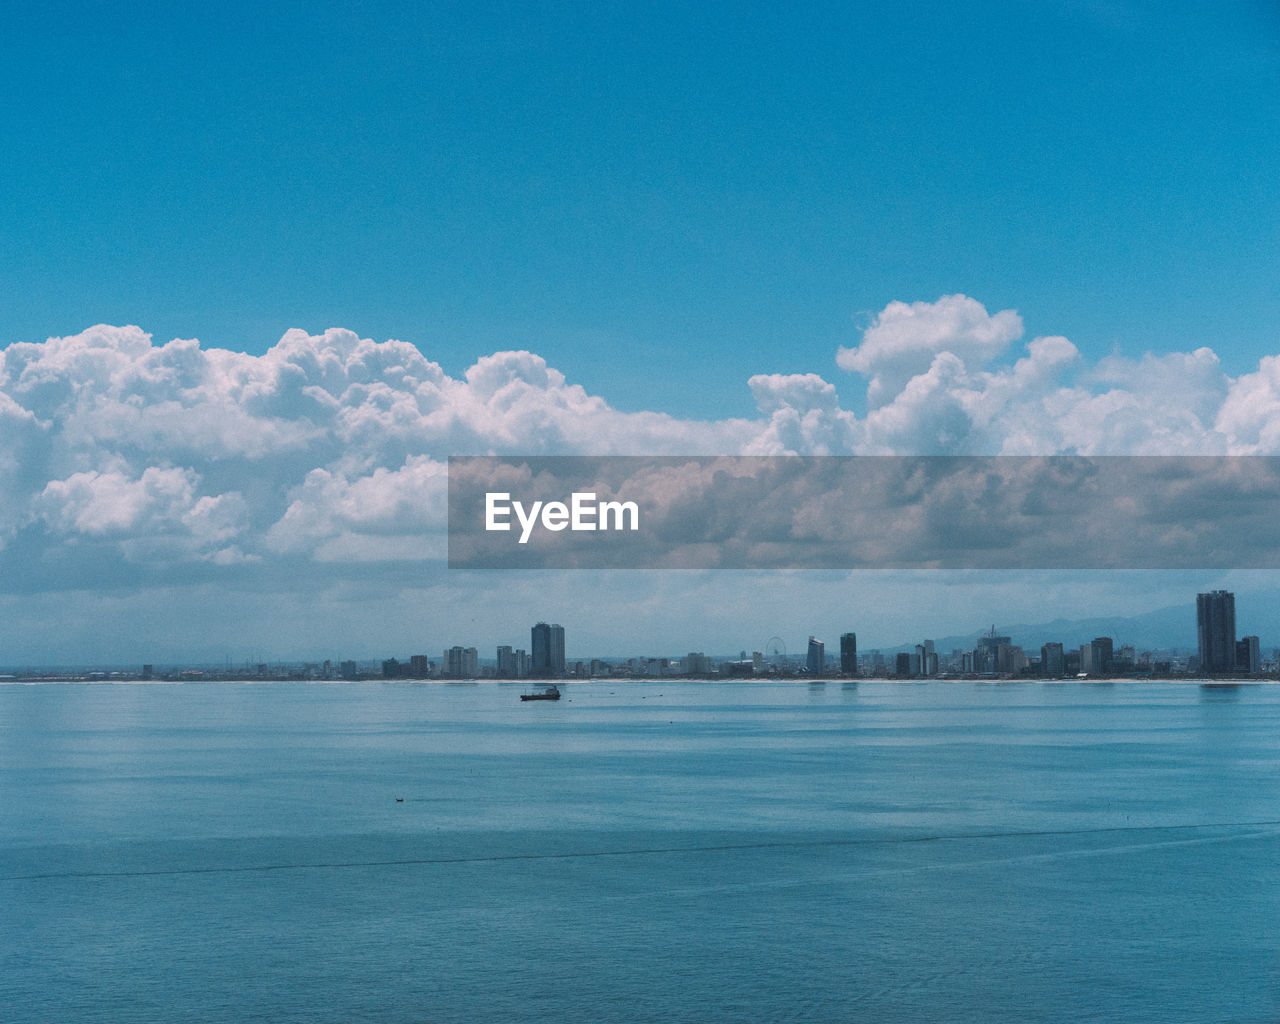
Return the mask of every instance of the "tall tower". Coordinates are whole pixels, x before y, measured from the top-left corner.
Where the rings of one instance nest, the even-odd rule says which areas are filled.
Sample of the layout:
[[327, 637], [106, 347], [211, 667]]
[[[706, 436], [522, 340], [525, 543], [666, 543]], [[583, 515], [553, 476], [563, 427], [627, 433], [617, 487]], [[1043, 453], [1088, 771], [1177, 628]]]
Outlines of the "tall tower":
[[857, 654], [856, 633], [851, 632], [840, 635], [840, 670], [842, 674], [851, 675], [857, 675]]
[[565, 632], [562, 626], [558, 624], [551, 624], [550, 629], [550, 659], [552, 674], [558, 677], [565, 675], [566, 666], [565, 643]]
[[1235, 670], [1236, 650], [1234, 593], [1220, 590], [1197, 595], [1197, 628], [1200, 671], [1207, 674], [1229, 673]]
[[530, 673], [536, 677], [562, 677], [565, 670], [565, 649], [564, 630], [561, 625], [539, 622], [531, 628], [531, 658]]
[[808, 643], [806, 665], [808, 673], [815, 676], [823, 674], [824, 670], [824, 643], [810, 635]]

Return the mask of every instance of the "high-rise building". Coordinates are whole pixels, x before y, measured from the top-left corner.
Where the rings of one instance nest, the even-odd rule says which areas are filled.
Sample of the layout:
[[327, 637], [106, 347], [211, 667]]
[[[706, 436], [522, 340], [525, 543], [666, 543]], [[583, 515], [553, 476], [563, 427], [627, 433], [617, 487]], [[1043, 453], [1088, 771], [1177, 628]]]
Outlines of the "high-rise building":
[[851, 631], [840, 636], [840, 670], [843, 675], [857, 675], [857, 651], [856, 634]]
[[1051, 678], [1062, 678], [1065, 674], [1065, 662], [1063, 644], [1059, 642], [1050, 642], [1043, 645], [1041, 649], [1041, 675]]
[[1261, 672], [1260, 639], [1256, 636], [1248, 636], [1236, 641], [1236, 670], [1241, 673], [1249, 675], [1256, 675]]
[[499, 678], [512, 679], [524, 678], [529, 674], [528, 655], [523, 649], [513, 649], [508, 645], [497, 646], [497, 664], [496, 673]]
[[980, 636], [977, 641], [977, 645], [974, 650], [973, 669], [974, 673], [992, 673], [998, 671], [998, 652], [1001, 645], [1011, 645], [1013, 639], [1009, 636], [996, 636], [993, 625], [991, 632]]
[[1026, 658], [1024, 650], [1021, 646], [1009, 644], [1002, 644], [997, 650], [997, 672], [1004, 674], [1016, 674], [1026, 667]]
[[1206, 674], [1228, 673], [1235, 670], [1236, 644], [1234, 594], [1223, 590], [1197, 595], [1197, 630], [1200, 671]]
[[824, 674], [825, 669], [825, 644], [811, 635], [808, 641], [806, 667], [809, 674], [815, 676]]
[[702, 652], [689, 652], [684, 659], [686, 675], [695, 676], [711, 675], [712, 670], [712, 661], [711, 657]]
[[1113, 639], [1109, 637], [1097, 637], [1090, 643], [1093, 650], [1093, 660], [1097, 673], [1108, 674], [1113, 671], [1114, 651]]
[[444, 673], [447, 677], [457, 679], [475, 679], [478, 675], [478, 651], [475, 647], [464, 648], [460, 646], [456, 646], [444, 651], [445, 666]]
[[565, 674], [565, 647], [564, 630], [561, 625], [539, 622], [531, 628], [531, 662], [530, 673], [536, 677], [552, 678], [561, 677]]
[[428, 677], [430, 668], [428, 659], [425, 654], [415, 654], [410, 657], [410, 665], [409, 669], [411, 678], [420, 679], [424, 679]]
[[1099, 637], [1079, 648], [1079, 671], [1090, 675], [1097, 676], [1109, 674], [1113, 667], [1113, 640], [1108, 637]]

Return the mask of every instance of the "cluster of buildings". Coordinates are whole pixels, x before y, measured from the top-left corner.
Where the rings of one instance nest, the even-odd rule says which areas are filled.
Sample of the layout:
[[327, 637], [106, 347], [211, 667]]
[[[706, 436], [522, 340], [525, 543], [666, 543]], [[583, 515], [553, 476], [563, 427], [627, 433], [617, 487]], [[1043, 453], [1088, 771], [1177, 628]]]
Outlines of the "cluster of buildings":
[[[1258, 636], [1236, 637], [1234, 593], [1220, 590], [1197, 595], [1197, 654], [1137, 650], [1103, 635], [1071, 648], [1054, 640], [1029, 651], [993, 629], [977, 638], [973, 648], [940, 652], [930, 638], [905, 650], [859, 652], [856, 633], [849, 631], [839, 637], [838, 654], [828, 655], [825, 642], [811, 635], [803, 652], [789, 657], [784, 650], [741, 652], [738, 657], [718, 658], [696, 650], [681, 657], [648, 657], [567, 661], [564, 626], [540, 621], [531, 627], [528, 649], [498, 645], [495, 660], [482, 660], [476, 647], [452, 646], [436, 662], [419, 653], [403, 661], [392, 657], [380, 663], [382, 678], [435, 679], [479, 679], [654, 678], [667, 677], [690, 678], [1080, 678], [1195, 675], [1214, 676], [1254, 676], [1277, 666], [1263, 663]], [[337, 665], [307, 666], [310, 678], [365, 678], [379, 675], [377, 667], [345, 660]]]
[[[1013, 643], [1011, 637], [991, 631], [979, 637], [972, 650], [954, 650], [948, 655], [939, 655], [932, 640], [925, 640], [911, 650], [895, 652], [891, 663], [875, 650], [859, 662], [854, 633], [841, 636], [840, 675], [907, 678], [959, 677], [1024, 677], [1057, 678], [1192, 674], [1210, 676], [1255, 676], [1264, 672], [1259, 636], [1236, 637], [1234, 593], [1222, 590], [1197, 595], [1197, 655], [1183, 659], [1148, 651], [1137, 652], [1132, 645], [1117, 646], [1112, 637], [1098, 637], [1078, 647], [1066, 648], [1060, 641], [1042, 644], [1038, 656]], [[816, 676], [828, 672], [823, 642], [810, 636], [804, 668], [805, 674]]]
[[[568, 674], [565, 653], [565, 631], [562, 625], [539, 622], [531, 628], [530, 646], [528, 650], [504, 645], [497, 647], [496, 670], [482, 673], [478, 648], [457, 646], [446, 649], [440, 662], [434, 664], [423, 654], [413, 655], [406, 663], [393, 658], [382, 661], [382, 677], [387, 678], [413, 678], [475, 679], [485, 675], [506, 679], [545, 678], [563, 678]], [[348, 678], [347, 667], [351, 669], [351, 677], [355, 678], [357, 667], [354, 662], [343, 662], [342, 669], [344, 678]], [[579, 662], [574, 668], [574, 674], [582, 675]]]
[[[498, 679], [632, 677], [752, 678], [756, 677], [933, 678], [1052, 678], [1162, 676], [1192, 673], [1206, 675], [1258, 675], [1263, 669], [1258, 636], [1236, 638], [1234, 594], [1223, 590], [1197, 596], [1198, 654], [1182, 658], [1169, 652], [1138, 651], [1103, 635], [1073, 648], [1055, 640], [1029, 651], [993, 630], [977, 638], [973, 648], [939, 652], [932, 639], [886, 655], [876, 649], [859, 654], [856, 634], [850, 630], [839, 637], [838, 658], [828, 656], [824, 642], [811, 635], [802, 654], [791, 658], [779, 650], [743, 652], [736, 658], [715, 658], [697, 650], [679, 658], [640, 658], [567, 662], [565, 652], [565, 631], [561, 625], [539, 622], [531, 628], [529, 650], [499, 645], [495, 662], [481, 663], [477, 648], [456, 646], [444, 651], [440, 663], [430, 662], [425, 655], [415, 655], [405, 663], [392, 658], [382, 663], [382, 676], [388, 678]], [[342, 663], [343, 676], [356, 673], [354, 663]]]
[[552, 679], [617, 677], [744, 678], [1057, 678], [1191, 675], [1245, 677], [1280, 671], [1280, 650], [1264, 663], [1258, 635], [1236, 637], [1235, 595], [1223, 589], [1196, 595], [1197, 653], [1137, 651], [1104, 635], [1073, 648], [1051, 641], [1029, 651], [993, 629], [977, 638], [973, 648], [939, 652], [932, 640], [886, 653], [876, 650], [859, 653], [856, 634], [850, 630], [839, 637], [838, 657], [829, 657], [823, 641], [811, 635], [803, 652], [789, 657], [779, 644], [766, 643], [767, 651], [740, 652], [739, 657], [717, 658], [696, 650], [681, 657], [647, 657], [567, 662], [564, 626], [540, 621], [531, 627], [529, 649], [497, 646], [495, 660], [482, 660], [476, 647], [452, 646], [436, 661], [417, 653], [402, 661], [393, 657], [374, 664], [349, 661], [317, 663], [172, 670], [158, 674], [147, 664], [140, 673], [85, 670], [72, 673], [31, 670], [20, 674], [22, 679], [72, 679], [93, 681], [115, 679], [359, 679], [379, 676], [389, 679]]

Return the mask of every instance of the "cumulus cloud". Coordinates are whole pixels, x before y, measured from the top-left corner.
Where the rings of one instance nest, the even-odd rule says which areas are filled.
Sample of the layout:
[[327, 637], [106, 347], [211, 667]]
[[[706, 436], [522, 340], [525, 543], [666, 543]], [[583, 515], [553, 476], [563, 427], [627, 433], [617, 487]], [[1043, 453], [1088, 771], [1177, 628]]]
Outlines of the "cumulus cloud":
[[[74, 336], [11, 345], [0, 352], [0, 550], [21, 548], [28, 563], [42, 551], [111, 550], [124, 560], [233, 569], [282, 561], [346, 564], [439, 558], [444, 524], [445, 460], [456, 454], [1149, 454], [1280, 453], [1280, 356], [1266, 357], [1254, 371], [1232, 379], [1211, 350], [1105, 359], [1090, 367], [1067, 338], [1040, 335], [1021, 345], [1023, 322], [1015, 310], [990, 312], [974, 298], [953, 294], [931, 302], [891, 302], [875, 317], [858, 344], [835, 354], [842, 375], [760, 373], [746, 381], [759, 412], [752, 418], [712, 421], [616, 410], [531, 351], [499, 352], [484, 356], [455, 378], [411, 343], [365, 339], [341, 328], [314, 335], [292, 329], [261, 356], [204, 347], [190, 338], [158, 344], [139, 327], [99, 325]], [[840, 397], [864, 388], [866, 412], [858, 415]]]
[[759, 411], [768, 418], [743, 447], [743, 454], [771, 455], [803, 452], [809, 454], [835, 454], [853, 451], [862, 447], [863, 429], [853, 414], [840, 408], [835, 387], [817, 374], [754, 375], [747, 381]]
[[977, 368], [999, 354], [1023, 333], [1022, 321], [1016, 311], [1008, 310], [990, 316], [982, 304], [964, 295], [951, 295], [934, 302], [892, 302], [882, 310], [864, 334], [862, 344], [853, 348], [840, 347], [836, 363], [842, 368], [869, 377], [868, 406], [876, 408], [892, 400], [912, 378], [925, 372], [939, 353], [950, 353], [966, 365]]
[[135, 479], [121, 470], [77, 472], [64, 480], [50, 481], [31, 503], [32, 519], [42, 522], [55, 537], [74, 540], [117, 540], [123, 542], [121, 553], [131, 560], [162, 555], [208, 560], [220, 564], [244, 558], [235, 545], [224, 546], [241, 535], [247, 523], [247, 507], [240, 492], [198, 496], [199, 477], [189, 469], [149, 467]]

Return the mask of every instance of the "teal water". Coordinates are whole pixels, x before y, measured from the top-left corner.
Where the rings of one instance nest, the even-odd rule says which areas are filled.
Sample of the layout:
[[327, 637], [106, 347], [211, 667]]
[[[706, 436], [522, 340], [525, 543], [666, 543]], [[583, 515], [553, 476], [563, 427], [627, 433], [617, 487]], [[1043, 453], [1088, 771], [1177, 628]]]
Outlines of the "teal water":
[[562, 702], [521, 704], [518, 685], [250, 684], [0, 686], [0, 1018], [8, 1022], [131, 1021], [1274, 1021], [1280, 1018], [1280, 686], [1206, 688], [1190, 684], [568, 683]]

